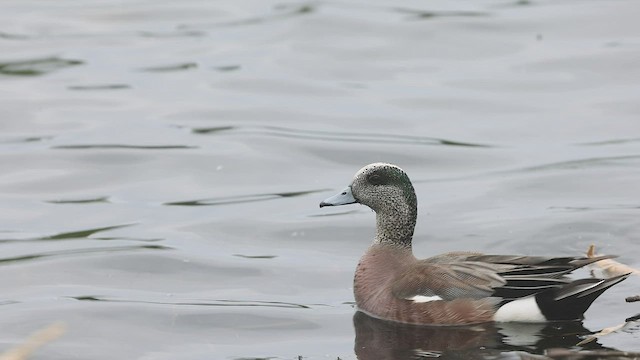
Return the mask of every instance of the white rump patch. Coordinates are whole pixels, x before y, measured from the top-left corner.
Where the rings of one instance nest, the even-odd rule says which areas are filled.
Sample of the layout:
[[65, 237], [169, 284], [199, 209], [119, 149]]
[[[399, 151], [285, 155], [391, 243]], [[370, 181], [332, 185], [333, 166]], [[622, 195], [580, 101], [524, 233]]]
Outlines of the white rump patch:
[[499, 308], [494, 316], [494, 321], [499, 322], [545, 322], [547, 320], [542, 313], [537, 304], [534, 296], [530, 296], [525, 298], [519, 299], [508, 303]]
[[424, 303], [434, 301], [442, 300], [442, 298], [441, 297], [436, 295], [434, 296], [429, 296], [417, 295], [410, 298], [407, 298], [407, 300], [410, 300], [416, 303]]

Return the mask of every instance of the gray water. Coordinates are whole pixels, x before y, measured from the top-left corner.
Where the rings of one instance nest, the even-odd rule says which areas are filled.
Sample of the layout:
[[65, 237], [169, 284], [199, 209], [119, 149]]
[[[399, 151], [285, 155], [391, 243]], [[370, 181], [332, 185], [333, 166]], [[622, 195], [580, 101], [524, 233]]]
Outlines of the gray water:
[[[415, 183], [419, 201], [419, 221], [413, 246], [418, 257], [455, 250], [546, 255], [580, 255], [594, 242], [602, 253], [619, 254], [618, 261], [640, 268], [640, 17], [640, 3], [631, 0], [475, 1], [68, 1], [12, 0], [0, 5], [0, 352], [20, 343], [33, 331], [59, 320], [67, 326], [66, 334], [35, 353], [33, 359], [299, 359], [412, 359], [416, 350], [442, 352], [441, 358], [488, 358], [516, 356], [515, 350], [538, 354], [555, 347], [574, 348], [586, 333], [620, 323], [640, 310], [623, 299], [639, 292], [640, 279], [632, 277], [599, 297], [583, 323], [543, 326], [488, 326], [471, 329], [406, 328], [353, 315], [352, 271], [374, 234], [374, 213], [362, 206], [318, 209], [318, 202], [346, 186], [359, 167], [378, 160], [403, 166]], [[591, 342], [583, 348], [640, 351], [638, 326]]]

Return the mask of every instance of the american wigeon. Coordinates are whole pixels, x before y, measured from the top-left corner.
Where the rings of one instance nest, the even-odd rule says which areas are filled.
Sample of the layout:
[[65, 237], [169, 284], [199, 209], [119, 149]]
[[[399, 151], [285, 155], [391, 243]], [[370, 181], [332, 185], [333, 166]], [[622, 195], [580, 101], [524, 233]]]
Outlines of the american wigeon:
[[369, 207], [376, 212], [376, 234], [373, 243], [360, 260], [354, 276], [354, 293], [358, 309], [374, 317], [404, 323], [442, 325], [458, 325], [497, 321], [538, 322], [560, 320], [579, 320], [594, 300], [608, 288], [625, 279], [628, 274], [605, 279], [590, 278], [571, 280], [563, 277], [573, 270], [604, 258], [516, 256], [510, 255], [488, 255], [472, 252], [458, 252], [448, 253], [421, 260], [416, 259], [412, 252], [412, 240], [417, 214], [417, 201], [413, 185], [404, 171], [395, 165], [383, 163], [375, 163], [366, 166], [357, 172], [351, 184], [340, 193], [321, 202], [320, 207], [359, 203]]

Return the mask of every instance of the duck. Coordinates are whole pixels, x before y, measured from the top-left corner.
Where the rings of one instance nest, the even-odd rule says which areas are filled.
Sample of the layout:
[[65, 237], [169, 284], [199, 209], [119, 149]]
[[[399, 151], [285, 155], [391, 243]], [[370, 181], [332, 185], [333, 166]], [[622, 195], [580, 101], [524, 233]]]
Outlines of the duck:
[[412, 240], [417, 218], [417, 196], [408, 175], [398, 166], [387, 163], [373, 163], [365, 166], [356, 173], [350, 185], [337, 194], [322, 201], [320, 207], [363, 204], [376, 213], [376, 232], [372, 243], [361, 258], [355, 270], [353, 289], [357, 310], [375, 318], [400, 323], [423, 325], [467, 325], [491, 322], [522, 322], [579, 321], [597, 297], [611, 287], [626, 279], [631, 274], [624, 274], [604, 279], [594, 278], [570, 279], [566, 275], [577, 269], [597, 261], [614, 257], [605, 255], [591, 258], [566, 256], [562, 257], [507, 255], [495, 255], [462, 251], [445, 253], [424, 259], [417, 259], [412, 252]]

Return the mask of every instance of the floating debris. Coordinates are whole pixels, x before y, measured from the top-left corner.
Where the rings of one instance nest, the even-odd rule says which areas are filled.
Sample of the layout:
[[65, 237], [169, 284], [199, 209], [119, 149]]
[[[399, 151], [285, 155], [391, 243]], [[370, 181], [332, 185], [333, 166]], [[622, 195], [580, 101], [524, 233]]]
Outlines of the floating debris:
[[609, 327], [605, 328], [598, 332], [588, 336], [583, 340], [578, 343], [577, 346], [581, 346], [591, 342], [595, 340], [600, 337], [619, 331], [626, 327], [629, 323], [630, 322], [624, 322], [624, 323]]
[[[640, 270], [633, 268], [621, 263], [611, 259], [604, 259], [594, 263], [592, 266], [596, 266], [602, 269], [603, 272], [609, 277], [631, 273], [636, 275], [640, 275]], [[598, 256], [595, 252], [595, 245], [592, 244], [588, 249], [586, 254], [588, 258], [593, 258]]]

